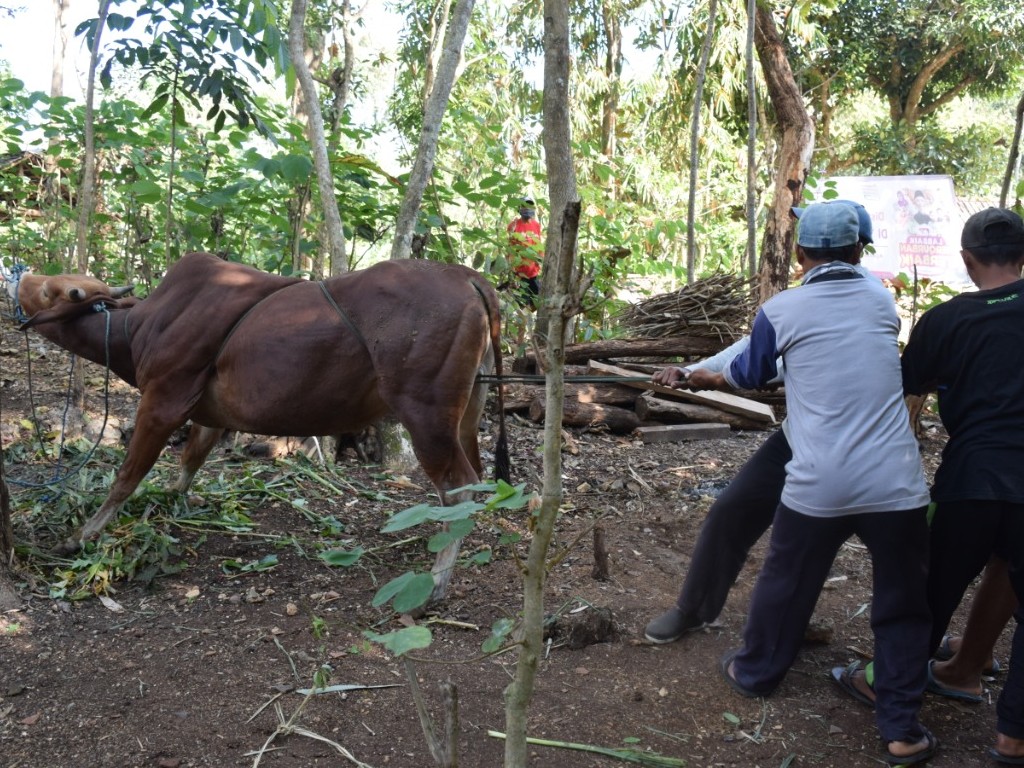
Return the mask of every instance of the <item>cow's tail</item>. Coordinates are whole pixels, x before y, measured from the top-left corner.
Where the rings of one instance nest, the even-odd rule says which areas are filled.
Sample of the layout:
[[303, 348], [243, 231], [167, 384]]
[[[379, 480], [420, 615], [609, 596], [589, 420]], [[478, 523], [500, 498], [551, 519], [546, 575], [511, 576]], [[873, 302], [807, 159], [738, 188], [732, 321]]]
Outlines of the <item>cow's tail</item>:
[[474, 279], [473, 285], [480, 295], [487, 311], [490, 333], [490, 342], [493, 350], [497, 392], [497, 413], [499, 428], [495, 451], [495, 478], [506, 482], [511, 482], [511, 464], [505, 422], [503, 374], [503, 365], [501, 349], [501, 322], [500, 307], [495, 294], [489, 283], [478, 284]]

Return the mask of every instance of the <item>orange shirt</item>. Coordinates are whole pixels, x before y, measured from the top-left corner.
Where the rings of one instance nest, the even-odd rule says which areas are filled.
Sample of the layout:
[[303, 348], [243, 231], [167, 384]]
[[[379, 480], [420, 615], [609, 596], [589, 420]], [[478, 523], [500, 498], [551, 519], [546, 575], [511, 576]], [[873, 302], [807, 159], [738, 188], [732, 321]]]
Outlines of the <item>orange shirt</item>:
[[[526, 220], [518, 217], [508, 224], [507, 230], [510, 244], [517, 247], [514, 257], [517, 262], [513, 268], [517, 274], [527, 279], [536, 277], [540, 272], [540, 263], [523, 252], [525, 248], [541, 244], [541, 227], [538, 219], [532, 218]], [[537, 256], [543, 256], [542, 251]]]

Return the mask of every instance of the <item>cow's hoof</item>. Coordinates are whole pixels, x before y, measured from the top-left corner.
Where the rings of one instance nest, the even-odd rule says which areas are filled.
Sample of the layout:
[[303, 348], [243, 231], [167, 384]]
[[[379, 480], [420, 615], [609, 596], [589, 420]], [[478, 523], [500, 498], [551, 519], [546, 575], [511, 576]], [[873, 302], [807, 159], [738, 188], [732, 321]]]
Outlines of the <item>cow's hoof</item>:
[[75, 554], [83, 547], [79, 539], [72, 537], [59, 543], [53, 550], [54, 554], [58, 556], [65, 557]]

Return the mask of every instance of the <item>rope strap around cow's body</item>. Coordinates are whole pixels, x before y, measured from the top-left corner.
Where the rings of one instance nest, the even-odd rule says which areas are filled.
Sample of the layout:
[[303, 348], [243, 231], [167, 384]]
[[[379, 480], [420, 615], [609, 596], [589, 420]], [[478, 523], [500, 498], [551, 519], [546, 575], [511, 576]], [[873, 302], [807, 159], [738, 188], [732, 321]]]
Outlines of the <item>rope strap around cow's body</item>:
[[348, 327], [364, 347], [369, 351], [369, 347], [365, 339], [358, 328], [347, 314], [335, 300], [325, 285], [324, 281], [318, 281], [319, 286], [329, 304], [331, 305], [347, 327]]

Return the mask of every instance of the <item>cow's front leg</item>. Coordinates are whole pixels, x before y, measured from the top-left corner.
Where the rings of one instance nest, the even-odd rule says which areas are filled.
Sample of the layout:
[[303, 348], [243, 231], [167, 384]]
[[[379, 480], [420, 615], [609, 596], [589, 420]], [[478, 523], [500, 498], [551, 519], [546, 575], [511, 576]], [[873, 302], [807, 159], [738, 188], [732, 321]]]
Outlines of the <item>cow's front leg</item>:
[[137, 411], [136, 426], [129, 444], [125, 459], [118, 471], [106, 499], [99, 509], [84, 525], [78, 535], [66, 540], [57, 550], [64, 554], [76, 551], [86, 542], [98, 539], [104, 529], [155, 463], [172, 433], [185, 422], [185, 417], [173, 418], [152, 405], [153, 398], [148, 398], [144, 393]]

